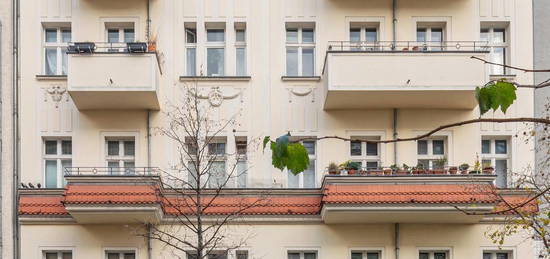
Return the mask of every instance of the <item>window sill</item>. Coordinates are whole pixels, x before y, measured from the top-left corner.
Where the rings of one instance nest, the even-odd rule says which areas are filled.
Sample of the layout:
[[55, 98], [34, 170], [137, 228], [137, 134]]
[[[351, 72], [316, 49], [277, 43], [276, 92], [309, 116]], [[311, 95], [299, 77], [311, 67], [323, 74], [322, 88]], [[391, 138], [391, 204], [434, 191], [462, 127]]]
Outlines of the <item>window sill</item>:
[[284, 81], [313, 81], [317, 82], [321, 80], [321, 77], [319, 76], [281, 76], [281, 80]]
[[488, 76], [491, 81], [494, 81], [504, 79], [505, 81], [512, 82], [515, 80], [516, 76], [516, 75], [507, 74], [501, 75], [492, 74]]
[[36, 79], [39, 80], [67, 80], [67, 75], [36, 75]]
[[252, 76], [180, 76], [180, 81], [250, 81], [251, 77]]

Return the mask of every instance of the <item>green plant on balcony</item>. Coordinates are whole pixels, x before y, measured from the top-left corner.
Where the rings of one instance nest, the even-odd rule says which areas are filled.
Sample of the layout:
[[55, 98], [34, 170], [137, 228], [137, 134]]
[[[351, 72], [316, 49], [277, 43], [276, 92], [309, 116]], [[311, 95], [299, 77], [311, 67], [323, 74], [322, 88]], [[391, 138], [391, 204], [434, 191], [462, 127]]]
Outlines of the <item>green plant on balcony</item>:
[[434, 174], [445, 174], [445, 167], [447, 162], [447, 158], [444, 156], [442, 157], [437, 159], [433, 161], [433, 170], [432, 170]]
[[334, 175], [340, 174], [340, 169], [338, 165], [336, 163], [332, 162], [331, 162], [328, 167], [328, 172], [329, 174]]

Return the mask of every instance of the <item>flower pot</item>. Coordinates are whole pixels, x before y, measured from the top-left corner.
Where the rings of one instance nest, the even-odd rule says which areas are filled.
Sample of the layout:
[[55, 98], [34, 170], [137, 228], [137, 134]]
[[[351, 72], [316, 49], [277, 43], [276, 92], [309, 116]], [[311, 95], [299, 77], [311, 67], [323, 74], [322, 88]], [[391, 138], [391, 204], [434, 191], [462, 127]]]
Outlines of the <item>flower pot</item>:
[[370, 169], [367, 173], [368, 175], [373, 176], [379, 176], [384, 175], [384, 174], [383, 170], [375, 169], [371, 170]]
[[356, 169], [349, 169], [347, 171], [349, 176], [350, 175], [354, 175], [358, 172], [357, 171]]
[[366, 175], [367, 173], [367, 171], [363, 169], [362, 168], [359, 172], [360, 175]]
[[329, 175], [338, 175], [341, 173], [338, 171], [329, 171]]
[[446, 174], [445, 170], [443, 169], [436, 169], [432, 170], [432, 173], [436, 175], [441, 175]]
[[450, 167], [449, 169], [449, 173], [452, 175], [456, 175], [458, 172], [458, 168], [456, 167]]
[[384, 171], [384, 175], [391, 175], [392, 174], [392, 170], [390, 169], [384, 169], [383, 173]]
[[492, 167], [486, 167], [484, 168], [483, 169], [483, 174], [493, 174], [494, 170], [494, 168]]
[[148, 52], [155, 52], [156, 50], [156, 44], [155, 42], [151, 42], [149, 43], [147, 48]]
[[409, 173], [409, 171], [405, 170], [397, 170], [396, 174], [399, 175], [408, 175]]

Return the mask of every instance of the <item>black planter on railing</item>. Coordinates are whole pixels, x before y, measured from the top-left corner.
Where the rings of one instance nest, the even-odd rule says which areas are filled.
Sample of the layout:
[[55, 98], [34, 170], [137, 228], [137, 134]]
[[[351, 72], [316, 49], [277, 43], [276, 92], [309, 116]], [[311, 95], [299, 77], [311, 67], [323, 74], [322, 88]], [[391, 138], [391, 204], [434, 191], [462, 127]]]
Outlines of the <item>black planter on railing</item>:
[[93, 53], [95, 50], [95, 43], [91, 42], [77, 42], [70, 44], [68, 47], [68, 52], [83, 53]]
[[144, 42], [128, 42], [127, 45], [127, 51], [131, 53], [143, 53], [147, 52], [147, 44]]

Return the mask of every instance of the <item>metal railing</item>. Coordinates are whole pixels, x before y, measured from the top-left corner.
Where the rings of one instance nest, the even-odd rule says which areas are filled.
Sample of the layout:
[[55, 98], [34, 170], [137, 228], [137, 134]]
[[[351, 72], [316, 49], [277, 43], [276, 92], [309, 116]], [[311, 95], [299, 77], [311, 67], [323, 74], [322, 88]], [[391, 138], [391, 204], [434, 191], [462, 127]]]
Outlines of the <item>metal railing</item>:
[[65, 176], [158, 176], [160, 173], [160, 169], [155, 167], [65, 167], [64, 172]]
[[360, 41], [328, 41], [328, 51], [340, 51], [351, 52], [355, 51], [360, 52], [420, 52], [466, 52], [489, 51], [489, 46], [487, 41], [425, 41], [421, 42], [413, 41], [378, 41], [374, 42]]
[[148, 44], [144, 42], [88, 42], [69, 42], [67, 49], [68, 53], [121, 53], [144, 53], [148, 52]]
[[445, 166], [443, 167], [419, 168], [414, 167], [406, 169], [401, 168], [381, 167], [361, 167], [358, 169], [353, 170], [347, 169], [339, 169], [335, 172], [330, 172], [328, 168], [329, 167], [325, 168], [324, 173], [330, 175], [354, 175], [377, 176], [392, 176], [396, 175], [400, 176], [409, 175], [417, 176], [436, 175], [476, 175], [480, 174], [487, 175], [494, 175], [494, 168], [490, 167], [486, 167], [482, 169], [476, 170], [472, 168], [465, 169], [455, 166]]

